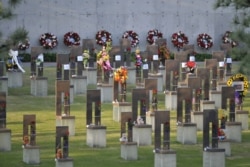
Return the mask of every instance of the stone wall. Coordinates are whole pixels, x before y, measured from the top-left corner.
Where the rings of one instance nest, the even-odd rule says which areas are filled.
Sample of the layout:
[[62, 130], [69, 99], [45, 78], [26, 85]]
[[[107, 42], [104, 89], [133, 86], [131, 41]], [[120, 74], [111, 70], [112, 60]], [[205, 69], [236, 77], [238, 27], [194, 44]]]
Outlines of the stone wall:
[[[171, 35], [175, 32], [182, 31], [188, 36], [190, 44], [195, 44], [197, 52], [210, 52], [214, 50], [218, 50], [221, 43], [221, 38], [226, 30], [232, 30], [232, 18], [235, 13], [228, 9], [222, 9], [214, 10], [213, 7], [215, 0], [132, 0], [46, 0], [23, 0], [22, 4], [16, 7], [13, 12], [18, 15], [11, 20], [1, 20], [0, 28], [3, 33], [3, 37], [6, 37], [18, 27], [25, 27], [29, 32], [30, 41], [32, 46], [39, 46], [39, 38], [41, 34], [48, 32], [54, 33], [57, 37], [59, 42], [58, 46], [51, 51], [55, 52], [66, 53], [70, 50], [63, 42], [63, 35], [69, 31], [74, 31], [78, 33], [82, 39], [94, 39], [96, 32], [103, 29], [109, 31], [112, 35], [113, 45], [118, 45], [123, 33], [127, 30], [133, 30], [139, 35], [140, 41], [139, 49], [144, 50], [147, 44], [146, 38], [148, 31], [155, 28], [163, 33], [163, 37], [167, 39], [168, 46], [172, 52], [176, 51], [171, 42]], [[214, 42], [213, 48], [207, 51], [203, 51], [198, 48], [196, 42], [197, 35], [201, 33], [207, 33], [213, 38]]]

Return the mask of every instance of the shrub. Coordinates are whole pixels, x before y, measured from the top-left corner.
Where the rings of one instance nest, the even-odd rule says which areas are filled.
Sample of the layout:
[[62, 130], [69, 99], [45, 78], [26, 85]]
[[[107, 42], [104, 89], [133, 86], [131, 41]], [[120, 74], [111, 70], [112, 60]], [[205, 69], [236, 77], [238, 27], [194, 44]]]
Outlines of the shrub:
[[[56, 62], [56, 53], [43, 53], [44, 57], [44, 61], [47, 62]], [[28, 53], [21, 53], [23, 54], [19, 54], [19, 57], [22, 62], [30, 62], [31, 60], [31, 55]]]

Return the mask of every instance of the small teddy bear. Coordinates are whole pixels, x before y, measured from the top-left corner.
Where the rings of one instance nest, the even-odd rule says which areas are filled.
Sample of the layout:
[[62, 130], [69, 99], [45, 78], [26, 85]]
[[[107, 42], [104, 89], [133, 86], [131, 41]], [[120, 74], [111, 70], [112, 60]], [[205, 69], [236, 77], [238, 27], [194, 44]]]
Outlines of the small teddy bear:
[[29, 136], [25, 135], [23, 138], [23, 145], [25, 146], [29, 145]]
[[62, 150], [61, 149], [57, 149], [56, 156], [57, 159], [61, 159], [62, 157]]

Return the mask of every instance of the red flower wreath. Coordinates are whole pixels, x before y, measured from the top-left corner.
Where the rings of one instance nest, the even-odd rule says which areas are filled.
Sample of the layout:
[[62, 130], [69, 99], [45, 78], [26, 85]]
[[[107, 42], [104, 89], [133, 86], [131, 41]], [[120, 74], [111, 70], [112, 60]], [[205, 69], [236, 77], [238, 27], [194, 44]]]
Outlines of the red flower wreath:
[[232, 47], [234, 47], [238, 46], [238, 43], [230, 38], [232, 32], [230, 31], [226, 31], [222, 38], [223, 43], [226, 43], [224, 44], [229, 43], [230, 43]]
[[101, 30], [97, 32], [96, 35], [96, 42], [97, 44], [103, 46], [104, 44], [105, 46], [107, 41], [112, 41], [112, 37], [110, 32], [109, 34], [109, 32], [104, 30]]
[[201, 33], [203, 34], [199, 34], [197, 38], [197, 45], [202, 48], [208, 49], [212, 47], [213, 45], [213, 41], [210, 35], [209, 35], [205, 33]]
[[77, 46], [80, 45], [80, 36], [75, 32], [67, 32], [64, 36], [64, 44], [69, 47], [73, 46]]
[[138, 35], [137, 33], [131, 30], [125, 32], [124, 33], [122, 37], [123, 38], [130, 38], [131, 40], [131, 47], [135, 47], [139, 44], [139, 40]]
[[172, 35], [172, 41], [173, 45], [179, 49], [183, 47], [184, 45], [189, 43], [188, 38], [183, 32], [179, 31], [180, 32], [177, 32], [173, 34]]
[[57, 38], [54, 34], [50, 33], [44, 33], [46, 34], [42, 34], [39, 40], [41, 45], [42, 46], [46, 49], [52, 49], [57, 46], [58, 43]]
[[159, 39], [163, 37], [163, 35], [159, 30], [155, 29], [153, 30], [149, 30], [148, 32], [147, 41], [150, 45], [154, 44], [156, 39]]

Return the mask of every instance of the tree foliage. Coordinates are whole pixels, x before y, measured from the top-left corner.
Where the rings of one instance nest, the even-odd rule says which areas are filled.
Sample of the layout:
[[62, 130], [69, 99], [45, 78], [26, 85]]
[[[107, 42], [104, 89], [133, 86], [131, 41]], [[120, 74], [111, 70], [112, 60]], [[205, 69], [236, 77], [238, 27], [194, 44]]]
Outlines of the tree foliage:
[[0, 4], [0, 20], [5, 19], [11, 19], [13, 17], [12, 8], [14, 8], [19, 4], [20, 4], [22, 0], [9, 0], [8, 2], [8, 6], [4, 7], [1, 1]]
[[[6, 56], [8, 51], [11, 47], [12, 48], [16, 49], [19, 42], [23, 42], [26, 38], [27, 40], [28, 32], [23, 28], [18, 28], [6, 39], [2, 39], [2, 36], [3, 32], [0, 32], [0, 55], [3, 60], [5, 54]], [[12, 11], [17, 5], [21, 3], [22, 0], [8, 0], [8, 2], [7, 4], [3, 4], [1, 0], [0, 3], [0, 22], [1, 24], [1, 20], [14, 18], [13, 17], [15, 16]]]
[[232, 33], [232, 38], [233, 38], [239, 42], [239, 46], [232, 49], [231, 53], [230, 53], [233, 58], [241, 60], [241, 62], [238, 71], [244, 74], [250, 75], [250, 66], [248, 62], [250, 62], [250, 0], [217, 0], [215, 4], [215, 9], [222, 7], [223, 8], [232, 8], [236, 10], [235, 15], [233, 20], [232, 21], [234, 24], [234, 30]]
[[17, 47], [20, 42], [24, 42], [27, 38], [28, 34], [28, 31], [23, 28], [17, 28], [10, 36], [8, 42], [9, 40], [9, 42], [13, 47]]

